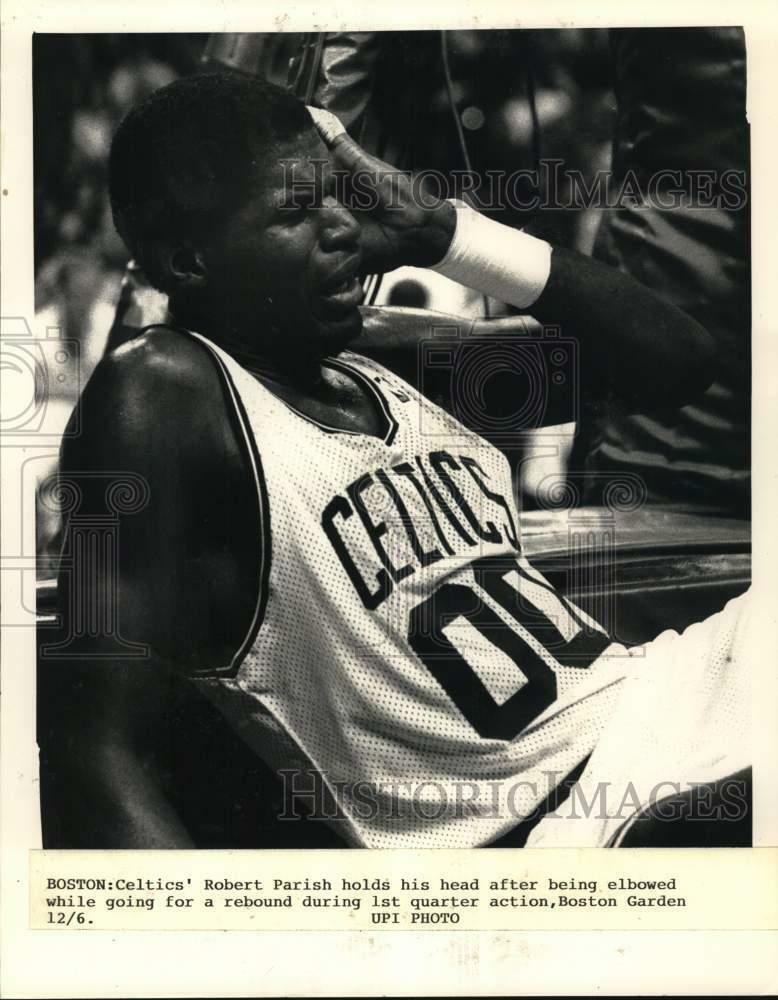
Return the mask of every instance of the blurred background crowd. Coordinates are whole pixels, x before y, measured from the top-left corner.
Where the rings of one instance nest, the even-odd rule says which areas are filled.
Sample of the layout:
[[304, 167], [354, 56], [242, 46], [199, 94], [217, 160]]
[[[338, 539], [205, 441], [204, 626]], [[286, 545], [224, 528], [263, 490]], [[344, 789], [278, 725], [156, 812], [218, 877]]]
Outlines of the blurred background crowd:
[[82, 350], [82, 384], [101, 355], [110, 328], [127, 259], [127, 250], [113, 228], [108, 197], [107, 170], [109, 149], [114, 130], [126, 112], [148, 94], [181, 75], [197, 72], [207, 36], [189, 35], [34, 35], [35, 294], [39, 325], [60, 326], [65, 337], [78, 340]]
[[[590, 182], [599, 171], [677, 169], [748, 169], [748, 138], [745, 117], [745, 50], [739, 29], [649, 29], [617, 32], [573, 29], [206, 36], [194, 34], [36, 35], [34, 39], [35, 284], [37, 329], [56, 327], [80, 348], [79, 369], [53, 388], [63, 427], [77, 394], [106, 347], [127, 265], [127, 252], [113, 228], [107, 192], [107, 160], [112, 133], [126, 111], [152, 91], [179, 76], [222, 65], [261, 74], [338, 113], [363, 145], [402, 168], [511, 173], [536, 168], [542, 160], [558, 160]], [[524, 211], [506, 206], [492, 213], [506, 224], [524, 226], [558, 244], [596, 255], [628, 271], [699, 318], [719, 340], [729, 373], [698, 406], [658, 417], [633, 417], [555, 430], [552, 438], [525, 438], [525, 455], [537, 455], [523, 470], [525, 503], [542, 502], [540, 484], [553, 474], [594, 478], [610, 469], [632, 468], [645, 479], [649, 500], [748, 517], [749, 274], [748, 269], [748, 211], [619, 209], [542, 207]], [[436, 276], [404, 269], [369, 287], [371, 301], [475, 315], [506, 310]], [[596, 503], [583, 487], [578, 499]]]

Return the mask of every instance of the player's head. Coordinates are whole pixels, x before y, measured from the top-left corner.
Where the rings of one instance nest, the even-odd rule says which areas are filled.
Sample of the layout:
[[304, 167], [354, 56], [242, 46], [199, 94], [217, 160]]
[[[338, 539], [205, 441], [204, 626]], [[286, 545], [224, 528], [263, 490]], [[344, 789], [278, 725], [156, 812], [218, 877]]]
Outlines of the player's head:
[[303, 103], [286, 91], [261, 80], [232, 73], [212, 73], [180, 79], [156, 92], [127, 115], [114, 136], [110, 160], [110, 194], [115, 226], [153, 284], [169, 294], [174, 312], [196, 327], [201, 320], [208, 335], [245, 338], [247, 331], [256, 331], [258, 352], [273, 357], [332, 353], [342, 348], [361, 329], [357, 272], [359, 227], [349, 212], [331, 195], [332, 180], [327, 152]]

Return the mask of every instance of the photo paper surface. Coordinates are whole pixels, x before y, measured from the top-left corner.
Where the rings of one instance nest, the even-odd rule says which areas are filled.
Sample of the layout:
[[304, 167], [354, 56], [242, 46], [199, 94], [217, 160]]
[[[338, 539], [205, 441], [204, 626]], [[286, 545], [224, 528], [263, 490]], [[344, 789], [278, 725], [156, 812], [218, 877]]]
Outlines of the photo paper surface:
[[773, 423], [770, 255], [770, 19], [760, 6], [682, 14], [661, 3], [644, 19], [614, 10], [446, 12], [289, 11], [280, 19], [239, 4], [220, 19], [203, 10], [63, 13], [51, 4], [4, 21], [3, 234], [3, 886], [8, 996], [493, 994], [767, 992], [775, 982], [776, 842], [770, 443]]

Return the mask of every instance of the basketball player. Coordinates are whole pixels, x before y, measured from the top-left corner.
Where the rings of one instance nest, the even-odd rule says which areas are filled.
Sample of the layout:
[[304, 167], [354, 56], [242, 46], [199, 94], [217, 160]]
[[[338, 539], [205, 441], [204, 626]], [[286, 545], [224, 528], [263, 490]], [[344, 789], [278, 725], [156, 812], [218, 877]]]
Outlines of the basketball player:
[[[618, 711], [633, 676], [651, 670], [546, 582], [522, 556], [518, 514], [507, 461], [499, 451], [368, 354], [402, 358], [412, 379], [417, 333], [360, 309], [359, 271], [427, 265], [563, 328], [581, 344], [583, 390], [592, 398], [678, 403], [708, 386], [712, 363], [710, 340], [698, 325], [624, 276], [439, 199], [415, 196], [411, 181], [366, 156], [329, 117], [310, 111], [290, 94], [251, 78], [215, 74], [175, 81], [130, 113], [117, 132], [111, 153], [111, 195], [116, 227], [153, 284], [169, 295], [174, 324], [150, 329], [103, 359], [83, 393], [77, 415], [82, 430], [62, 447], [62, 474], [80, 484], [85, 508], [99, 515], [101, 475], [130, 471], [148, 483], [148, 504], [120, 523], [116, 590], [66, 535], [60, 590], [64, 612], [76, 615], [84, 599], [109, 622], [115, 601], [122, 641], [145, 645], [147, 657], [116, 657], [106, 636], [83, 637], [77, 716], [66, 721], [82, 820], [69, 845], [158, 848], [191, 846], [189, 833], [161, 789], [148, 748], [166, 725], [164, 688], [184, 676], [204, 692], [254, 752], [284, 774], [313, 774], [343, 842], [356, 846], [466, 847], [490, 844], [526, 819], [609, 734], [630, 725]], [[735, 601], [715, 628], [716, 673], [692, 672], [708, 679], [706, 709], [725, 682], [740, 604]], [[334, 166], [373, 184], [370, 208], [356, 216], [338, 197]], [[699, 728], [684, 761], [695, 773], [709, 763], [708, 745]], [[675, 637], [676, 657], [696, 663], [713, 649]], [[599, 829], [585, 836], [604, 844], [609, 833]], [[619, 747], [600, 763], [607, 772]]]

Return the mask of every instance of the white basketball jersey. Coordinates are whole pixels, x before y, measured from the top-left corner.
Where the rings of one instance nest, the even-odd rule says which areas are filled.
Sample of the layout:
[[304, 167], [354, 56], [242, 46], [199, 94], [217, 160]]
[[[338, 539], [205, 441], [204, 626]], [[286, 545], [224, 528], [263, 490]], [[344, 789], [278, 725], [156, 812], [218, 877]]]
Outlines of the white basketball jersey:
[[560, 597], [521, 555], [518, 518], [508, 461], [500, 452], [380, 365], [348, 351], [325, 363], [363, 386], [383, 416], [382, 437], [323, 426], [285, 404], [220, 348], [198, 337], [213, 352], [244, 433], [257, 488], [258, 534], [244, 543], [257, 546], [262, 578], [253, 625], [232, 662], [195, 679], [253, 749], [277, 770], [303, 803], [315, 800], [346, 843], [371, 847], [468, 847], [489, 843], [525, 819], [592, 750], [609, 715], [629, 657], [587, 615]]

